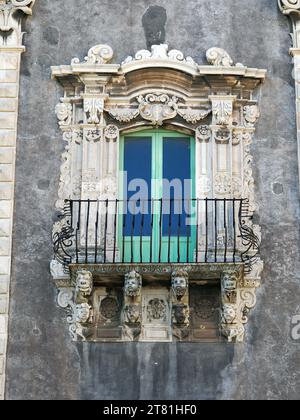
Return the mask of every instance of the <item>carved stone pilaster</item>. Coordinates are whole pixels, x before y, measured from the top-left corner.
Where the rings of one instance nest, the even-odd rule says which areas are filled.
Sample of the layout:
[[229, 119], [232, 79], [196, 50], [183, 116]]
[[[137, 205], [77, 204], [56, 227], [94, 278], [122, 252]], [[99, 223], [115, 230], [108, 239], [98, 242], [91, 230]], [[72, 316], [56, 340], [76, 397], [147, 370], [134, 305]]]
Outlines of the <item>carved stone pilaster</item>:
[[14, 200], [15, 166], [18, 112], [19, 86], [21, 55], [24, 51], [22, 25], [24, 17], [31, 15], [35, 0], [0, 0], [0, 70], [1, 74], [0, 83], [0, 89], [1, 93], [0, 98], [1, 113], [0, 124], [0, 153], [1, 157], [0, 170], [0, 226], [5, 228], [0, 229], [0, 243], [6, 245], [1, 247], [0, 258], [0, 295], [1, 302], [4, 302], [0, 316], [0, 358], [1, 362], [0, 375], [0, 400], [4, 398], [6, 347], [8, 332], [7, 324], [8, 318], [9, 288], [11, 269], [11, 251], [13, 218]]
[[300, 83], [299, 85], [300, 77], [300, 0], [278, 0], [278, 4], [280, 9], [282, 13], [289, 17], [292, 23], [293, 31], [291, 35], [292, 39], [292, 48], [290, 48], [290, 54], [292, 55], [294, 64], [295, 92], [296, 90], [296, 112], [297, 116], [296, 120], [297, 124], [297, 132], [298, 154], [299, 183], [299, 189], [300, 187]]

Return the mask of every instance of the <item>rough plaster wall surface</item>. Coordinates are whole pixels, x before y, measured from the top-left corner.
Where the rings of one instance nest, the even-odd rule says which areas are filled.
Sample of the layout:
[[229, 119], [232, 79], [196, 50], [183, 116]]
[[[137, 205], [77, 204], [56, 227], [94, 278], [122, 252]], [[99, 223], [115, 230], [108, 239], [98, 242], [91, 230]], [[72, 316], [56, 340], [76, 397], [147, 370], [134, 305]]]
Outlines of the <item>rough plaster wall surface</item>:
[[[22, 61], [17, 157], [16, 199], [6, 393], [6, 399], [259, 399], [287, 399], [300, 398], [300, 344], [292, 341], [290, 334], [291, 316], [300, 312], [299, 203], [294, 95], [291, 63], [287, 52], [290, 44], [288, 21], [279, 11], [275, 0], [188, 0], [161, 0], [157, 2], [144, 0], [39, 0], [33, 18], [27, 21], [25, 43], [29, 48]], [[225, 48], [235, 60], [250, 66], [268, 69], [268, 79], [260, 91], [262, 113], [253, 147], [257, 201], [260, 207], [256, 217], [263, 228], [262, 256], [266, 265], [257, 305], [250, 318], [246, 341], [244, 345], [154, 344], [73, 344], [69, 337], [64, 312], [55, 306], [55, 287], [51, 283], [48, 265], [52, 255], [50, 236], [55, 213], [54, 208], [58, 187], [60, 160], [63, 144], [57, 125], [54, 108], [62, 92], [56, 82], [50, 80], [50, 65], [68, 64], [73, 56], [84, 57], [89, 48], [98, 43], [108, 43], [114, 48], [116, 63], [146, 46], [151, 37], [168, 42], [171, 48], [178, 48], [203, 63], [206, 49], [215, 46]], [[149, 31], [149, 20], [154, 19], [154, 31]], [[147, 9], [156, 5], [160, 6], [161, 17], [157, 16], [159, 9]]]

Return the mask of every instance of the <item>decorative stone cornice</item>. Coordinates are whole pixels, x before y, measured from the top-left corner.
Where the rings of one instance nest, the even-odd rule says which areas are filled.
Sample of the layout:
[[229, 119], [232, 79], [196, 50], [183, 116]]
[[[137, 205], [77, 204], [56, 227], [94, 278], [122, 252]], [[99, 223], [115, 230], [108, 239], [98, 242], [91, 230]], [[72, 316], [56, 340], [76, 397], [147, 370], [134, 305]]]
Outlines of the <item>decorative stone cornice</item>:
[[20, 47], [22, 43], [22, 38], [23, 36], [20, 19], [17, 18], [15, 12], [20, 10], [25, 15], [32, 15], [32, 9], [35, 3], [35, 0], [0, 0], [0, 46], [13, 46]]

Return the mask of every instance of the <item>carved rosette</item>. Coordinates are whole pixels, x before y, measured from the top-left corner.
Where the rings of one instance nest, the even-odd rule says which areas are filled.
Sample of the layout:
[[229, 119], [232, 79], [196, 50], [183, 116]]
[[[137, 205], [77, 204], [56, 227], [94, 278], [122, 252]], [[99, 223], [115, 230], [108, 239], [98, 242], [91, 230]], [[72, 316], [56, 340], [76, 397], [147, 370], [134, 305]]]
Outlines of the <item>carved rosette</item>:
[[211, 130], [210, 126], [206, 125], [201, 125], [203, 126], [199, 126], [196, 130], [196, 137], [199, 142], [209, 142], [211, 139]]

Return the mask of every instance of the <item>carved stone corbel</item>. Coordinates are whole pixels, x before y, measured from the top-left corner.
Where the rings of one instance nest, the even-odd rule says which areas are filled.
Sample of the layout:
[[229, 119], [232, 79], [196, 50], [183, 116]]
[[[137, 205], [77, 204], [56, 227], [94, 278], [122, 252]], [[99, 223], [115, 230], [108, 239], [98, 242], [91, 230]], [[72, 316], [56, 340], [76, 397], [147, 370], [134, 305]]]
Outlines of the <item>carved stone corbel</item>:
[[208, 97], [211, 101], [212, 105], [213, 119], [212, 124], [216, 126], [226, 127], [232, 125], [233, 111], [233, 105], [236, 99], [236, 96], [224, 95], [214, 95]]
[[221, 279], [221, 295], [222, 299], [221, 320], [221, 333], [226, 337], [229, 342], [243, 342], [245, 333], [245, 325], [248, 321], [248, 317], [250, 310], [254, 308], [256, 304], [256, 290], [259, 286], [259, 281], [257, 280], [259, 278], [263, 266], [259, 264], [258, 271], [253, 273], [253, 277], [249, 278], [243, 273], [239, 273], [232, 271], [224, 272]]
[[69, 329], [73, 341], [85, 341], [91, 333], [91, 328], [93, 321], [93, 310], [91, 300], [93, 289], [93, 274], [86, 270], [79, 270], [76, 274], [76, 279], [74, 287], [66, 287], [59, 289], [57, 300], [58, 305], [62, 308], [66, 310], [68, 314], [67, 319], [68, 323], [70, 324]]
[[123, 336], [125, 340], [134, 341], [138, 339], [141, 333], [142, 311], [142, 300], [141, 296], [142, 284], [142, 276], [134, 270], [125, 275], [124, 288], [124, 298], [123, 321]]
[[84, 97], [84, 111], [86, 115], [86, 122], [89, 124], [99, 124], [101, 123], [102, 115], [104, 111], [104, 99], [102, 96], [96, 97], [88, 97], [86, 94]]
[[172, 287], [172, 323], [173, 335], [177, 340], [181, 341], [187, 337], [189, 333], [190, 316], [189, 305], [189, 277], [187, 272], [183, 270], [175, 270], [172, 274], [171, 289]]

